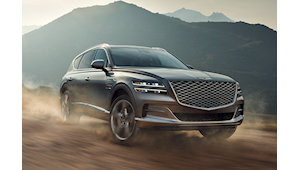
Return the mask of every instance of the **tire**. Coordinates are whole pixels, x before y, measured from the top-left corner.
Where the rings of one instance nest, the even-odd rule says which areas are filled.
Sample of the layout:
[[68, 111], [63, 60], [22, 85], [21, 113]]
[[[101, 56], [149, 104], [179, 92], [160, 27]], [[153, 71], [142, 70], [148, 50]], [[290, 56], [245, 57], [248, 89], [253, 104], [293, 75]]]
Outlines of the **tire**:
[[109, 120], [110, 126], [110, 127], [113, 137], [117, 143], [128, 145], [130, 145], [134, 144], [138, 142], [141, 136], [141, 131], [137, 126], [136, 128], [135, 115], [135, 110], [136, 110], [133, 104], [131, 99], [126, 95], [121, 95], [115, 99], [111, 106], [110, 121]]
[[81, 115], [74, 112], [72, 110], [71, 100], [69, 91], [64, 91], [64, 92], [61, 98], [61, 117], [64, 123], [65, 122], [71, 124], [77, 124], [79, 122]]
[[213, 128], [203, 129], [199, 130], [202, 135], [206, 138], [209, 139], [224, 140], [228, 138], [233, 135], [236, 130], [237, 127], [236, 126], [234, 127], [227, 127], [217, 128]]

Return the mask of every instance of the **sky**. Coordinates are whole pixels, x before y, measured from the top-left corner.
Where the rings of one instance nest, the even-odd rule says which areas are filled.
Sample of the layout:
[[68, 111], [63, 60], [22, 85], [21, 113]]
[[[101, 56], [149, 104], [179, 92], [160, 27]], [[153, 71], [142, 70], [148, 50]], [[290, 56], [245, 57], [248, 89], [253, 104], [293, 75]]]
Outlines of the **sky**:
[[[259, 23], [267, 26], [277, 31], [277, 0], [124, 0], [124, 2], [131, 3], [155, 13], [163, 14], [164, 13], [173, 12], [184, 7], [184, 8], [198, 11], [207, 16], [211, 15], [214, 12], [219, 12], [224, 14], [231, 19], [237, 21], [242, 21], [253, 24]], [[117, 0], [22, 0], [22, 25], [44, 25], [54, 20], [78, 7], [85, 7], [97, 5], [106, 5]]]

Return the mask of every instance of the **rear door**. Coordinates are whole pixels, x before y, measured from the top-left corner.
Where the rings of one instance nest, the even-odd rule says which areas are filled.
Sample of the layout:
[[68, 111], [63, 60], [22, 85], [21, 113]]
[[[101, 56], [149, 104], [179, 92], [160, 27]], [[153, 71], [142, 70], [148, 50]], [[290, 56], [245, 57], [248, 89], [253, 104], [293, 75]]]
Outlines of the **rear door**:
[[76, 102], [83, 103], [87, 103], [89, 98], [89, 88], [88, 90], [87, 85], [89, 74], [89, 72], [92, 70], [91, 65], [90, 65], [94, 57], [95, 51], [96, 50], [92, 50], [87, 52], [83, 55], [83, 56], [76, 71], [76, 76], [74, 76], [73, 80], [72, 80], [75, 85], [76, 88], [73, 91], [76, 97]]

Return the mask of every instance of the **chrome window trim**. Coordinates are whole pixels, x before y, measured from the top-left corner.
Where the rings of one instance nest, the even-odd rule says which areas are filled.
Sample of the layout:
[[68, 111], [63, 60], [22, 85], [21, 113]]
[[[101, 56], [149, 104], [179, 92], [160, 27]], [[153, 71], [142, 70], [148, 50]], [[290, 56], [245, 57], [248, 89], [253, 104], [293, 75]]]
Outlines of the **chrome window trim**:
[[[84, 70], [91, 69], [93, 68], [89, 68], [77, 69], [74, 67], [74, 62], [77, 58], [81, 56], [83, 57], [84, 55], [85, 54], [90, 51], [95, 50], [95, 52], [93, 56], [93, 62], [97, 51], [97, 50], [102, 49], [105, 51], [106, 55], [109, 65], [110, 66], [111, 66], [110, 57], [109, 58], [108, 53], [106, 49], [101, 47], [102, 48], [94, 48], [87, 51], [85, 51], [81, 53], [73, 59], [72, 64], [73, 66], [73, 70], [77, 70], [75, 71], [80, 70]], [[80, 63], [79, 64], [80, 66]]]

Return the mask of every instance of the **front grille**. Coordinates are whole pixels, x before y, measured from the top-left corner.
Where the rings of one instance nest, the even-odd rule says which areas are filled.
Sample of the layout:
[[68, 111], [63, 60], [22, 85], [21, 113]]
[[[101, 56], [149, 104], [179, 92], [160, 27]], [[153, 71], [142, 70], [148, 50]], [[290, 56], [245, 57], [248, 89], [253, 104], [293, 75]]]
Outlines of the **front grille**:
[[233, 119], [232, 118], [234, 114], [235, 113], [208, 113], [204, 114], [192, 113], [174, 113], [174, 114], [179, 120], [184, 121], [220, 121]]
[[182, 104], [190, 106], [209, 109], [229, 104], [233, 102], [235, 96], [235, 92], [236, 84], [231, 82], [211, 81], [170, 81], [170, 83], [172, 87], [176, 94], [177, 100]]

